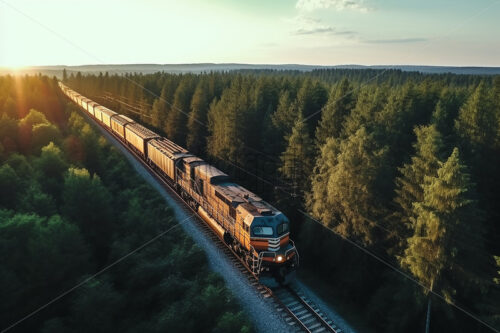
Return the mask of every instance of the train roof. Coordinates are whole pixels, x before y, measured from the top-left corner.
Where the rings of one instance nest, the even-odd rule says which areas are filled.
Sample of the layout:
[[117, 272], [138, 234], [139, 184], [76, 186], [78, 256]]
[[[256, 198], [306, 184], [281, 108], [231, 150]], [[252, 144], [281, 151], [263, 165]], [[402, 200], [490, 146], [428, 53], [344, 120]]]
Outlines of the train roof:
[[187, 150], [171, 141], [165, 138], [158, 138], [160, 139], [155, 139], [151, 140], [148, 144], [154, 147], [161, 152], [169, 157], [169, 158], [174, 159], [185, 156], [191, 156]]
[[101, 112], [111, 116], [117, 114], [117, 113], [101, 105], [97, 105], [96, 107], [95, 105], [95, 109], [100, 110]]
[[262, 200], [258, 201], [252, 201], [243, 203], [237, 206], [237, 210], [243, 217], [245, 224], [255, 226], [270, 226], [277, 225], [281, 223], [287, 222], [288, 220], [284, 214], [265, 201]]
[[204, 160], [198, 157], [193, 155], [193, 156], [188, 157], [184, 159], [185, 162], [191, 164], [195, 162], [200, 162], [207, 163]]
[[214, 188], [218, 197], [222, 196], [224, 201], [234, 207], [237, 206], [237, 209], [245, 216], [249, 216], [246, 221], [250, 223], [255, 217], [275, 217], [282, 213], [268, 203], [264, 201], [254, 193], [236, 183], [228, 182], [218, 184], [214, 185]]
[[159, 137], [159, 135], [143, 126], [137, 123], [131, 123], [126, 126], [126, 130], [127, 129], [133, 132], [143, 139], [146, 139]]
[[249, 213], [254, 216], [273, 216], [281, 212], [279, 211], [268, 203], [266, 202], [261, 199], [258, 201], [250, 201], [243, 204], [242, 203], [242, 208], [243, 208]]
[[196, 157], [196, 159], [188, 158], [184, 159], [185, 161], [189, 159], [192, 161], [187, 163], [200, 162], [194, 166], [194, 171], [197, 176], [207, 181], [211, 184], [218, 184], [222, 182], [226, 182], [229, 181], [229, 176], [223, 172], [199, 158]]
[[117, 113], [116, 112], [104, 107], [104, 108], [101, 109], [101, 112], [110, 116], [117, 115]]
[[113, 121], [123, 126], [124, 125], [128, 123], [136, 122], [134, 120], [130, 118], [120, 114], [117, 114], [112, 117], [112, 119]]

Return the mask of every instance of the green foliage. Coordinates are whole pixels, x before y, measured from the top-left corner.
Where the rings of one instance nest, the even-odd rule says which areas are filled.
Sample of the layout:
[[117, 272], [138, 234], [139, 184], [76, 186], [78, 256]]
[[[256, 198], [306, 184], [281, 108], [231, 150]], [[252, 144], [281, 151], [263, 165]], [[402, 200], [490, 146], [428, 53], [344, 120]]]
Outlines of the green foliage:
[[187, 137], [186, 141], [187, 147], [192, 153], [199, 154], [205, 150], [205, 139], [207, 135], [207, 116], [209, 105], [208, 87], [205, 81], [200, 81], [195, 90], [191, 103], [187, 126]]
[[449, 89], [445, 89], [441, 94], [435, 110], [432, 115], [431, 122], [436, 125], [437, 129], [445, 136], [451, 135], [453, 131], [453, 127], [454, 119], [456, 119], [460, 107], [463, 102], [463, 93], [459, 92], [459, 93]]
[[166, 95], [168, 94], [167, 86], [164, 86], [161, 92], [160, 98], [156, 99], [153, 104], [151, 112], [151, 118], [152, 116], [151, 125], [157, 128], [161, 128], [164, 126], [165, 120], [167, 113], [167, 98], [170, 97]]
[[245, 155], [241, 153], [246, 145], [250, 145], [252, 140], [257, 139], [252, 135], [253, 123], [255, 120], [255, 110], [246, 83], [242, 80], [236, 80], [229, 89], [224, 91], [220, 100], [212, 103], [208, 114], [209, 128], [209, 134], [207, 147], [209, 155], [224, 159], [244, 165], [247, 159]]
[[188, 115], [187, 113], [189, 109], [193, 92], [193, 81], [189, 76], [185, 76], [181, 81], [174, 94], [173, 105], [166, 119], [165, 131], [169, 139], [181, 145], [185, 145], [187, 132], [187, 125]]
[[[403, 266], [408, 268], [426, 287], [444, 294], [448, 301], [452, 301], [456, 293], [457, 283], [460, 285], [478, 283], [478, 277], [474, 274], [474, 262], [478, 253], [478, 249], [482, 249], [481, 220], [481, 214], [476, 205], [469, 176], [459, 156], [458, 150], [456, 147], [446, 162], [441, 164], [436, 176], [427, 176], [426, 182], [423, 184], [424, 194], [422, 202], [415, 203], [414, 212], [416, 217], [412, 219], [414, 224], [414, 235], [408, 239], [408, 246], [401, 261]], [[461, 237], [464, 232], [468, 237]]]
[[51, 142], [46, 146], [42, 148], [40, 156], [34, 160], [34, 168], [36, 172], [36, 177], [41, 185], [43, 190], [49, 193], [54, 193], [58, 198], [61, 191], [64, 174], [68, 167], [68, 165], [60, 148]]
[[307, 121], [309, 125], [310, 131], [310, 135], [313, 135], [316, 125], [321, 117], [321, 110], [327, 100], [327, 92], [324, 86], [318, 81], [315, 80], [305, 79], [300, 89], [297, 94], [298, 109], [302, 114]]
[[7, 164], [0, 167], [0, 205], [5, 207], [14, 208], [16, 202], [20, 192], [21, 180], [11, 166]]
[[280, 93], [278, 106], [276, 112], [273, 113], [272, 118], [273, 125], [274, 125], [282, 136], [288, 135], [292, 130], [299, 114], [297, 104], [293, 102], [291, 97], [289, 91], [285, 90]]
[[49, 217], [57, 213], [56, 203], [53, 197], [48, 194], [43, 192], [40, 187], [37, 183], [32, 183], [29, 187], [25, 192], [21, 201], [18, 207], [17, 207], [20, 211], [37, 213], [37, 215]]
[[328, 138], [332, 137], [336, 138], [340, 137], [342, 131], [345, 118], [350, 114], [351, 110], [354, 106], [355, 99], [353, 95], [353, 89], [348, 81], [345, 77], [336, 87], [331, 90], [328, 100], [321, 113], [321, 119], [316, 130], [316, 139], [319, 146], [323, 145]]
[[[0, 321], [5, 324], [12, 323], [41, 306], [77, 283], [80, 276], [89, 270], [88, 251], [77, 227], [66, 222], [57, 215], [47, 218], [38, 216], [34, 214], [17, 214], [9, 218], [0, 220], [0, 257], [2, 264], [2, 269], [0, 275], [0, 291], [2, 298], [0, 305]], [[40, 321], [40, 317], [22, 324], [23, 329], [32, 331]]]
[[107, 189], [103, 185], [99, 177], [95, 175], [91, 177], [89, 173], [86, 169], [78, 169], [70, 168], [64, 178], [63, 199], [62, 211], [69, 221], [73, 221], [79, 226], [87, 240], [94, 250], [97, 257], [101, 260], [105, 258], [111, 237], [112, 225], [112, 209], [111, 211], [112, 200], [111, 196]]
[[[426, 179], [435, 179], [440, 163], [458, 146], [477, 186], [471, 185], [470, 191], [477, 190], [476, 199], [484, 220], [471, 235], [458, 233], [445, 245], [462, 247], [475, 242], [462, 240], [485, 234], [485, 248], [478, 244], [476, 265], [461, 265], [461, 258], [453, 258], [466, 271], [457, 273], [452, 289], [457, 291], [453, 298], [469, 306], [474, 313], [494, 319], [500, 294], [482, 285], [479, 293], [474, 283], [463, 285], [462, 273], [492, 281], [492, 256], [500, 253], [500, 244], [494, 237], [500, 233], [500, 211], [497, 203], [500, 196], [500, 78], [491, 76], [428, 74], [396, 70], [348, 69], [318, 69], [310, 72], [286, 71], [242, 71], [183, 75], [163, 73], [147, 74], [74, 76], [67, 79], [70, 86], [90, 97], [99, 97], [104, 90], [135, 103], [146, 101], [153, 105], [152, 118], [141, 117], [147, 124], [167, 130], [166, 118], [172, 117], [171, 125], [181, 144], [185, 138], [189, 149], [215, 164], [237, 181], [283, 210], [292, 222], [292, 235], [300, 249], [302, 267], [309, 268], [331, 287], [335, 299], [354, 307], [353, 313], [360, 313], [369, 326], [384, 332], [422, 331], [426, 296], [421, 291], [401, 282], [383, 267], [338, 243], [325, 229], [305, 223], [297, 208], [307, 207], [312, 214], [350, 239], [367, 244], [372, 251], [394, 265], [399, 264], [418, 217], [414, 207], [424, 202]], [[103, 164], [102, 148], [92, 135], [82, 137], [80, 128], [72, 133], [79, 138], [87, 151], [73, 155], [70, 160], [101, 176], [105, 183], [120, 189], [117, 179], [123, 166], [117, 159]], [[434, 330], [478, 331], [476, 324], [447, 307], [434, 304], [433, 308], [438, 314], [430, 327]], [[6, 154], [23, 146], [23, 137], [17, 135], [2, 143]], [[131, 82], [137, 83], [156, 93], [162, 92], [168, 102], [164, 105]], [[186, 285], [184, 281], [168, 281], [169, 294], [182, 299], [182, 293], [172, 291]], [[310, 159], [304, 142], [316, 139], [317, 144]], [[208, 132], [193, 119], [204, 120], [207, 107]], [[294, 128], [298, 117], [306, 119], [306, 128]], [[141, 211], [139, 201], [124, 200], [136, 211]], [[292, 158], [294, 146], [301, 146], [301, 158]], [[127, 210], [134, 219], [119, 218], [128, 223], [142, 217]], [[170, 107], [176, 101], [186, 115]], [[77, 141], [73, 140], [63, 146], [79, 147]], [[160, 316], [172, 320], [182, 313]], [[6, 118], [0, 125], [17, 125]], [[10, 118], [18, 119], [17, 110]], [[456, 273], [449, 271], [446, 280]]]
[[310, 171], [313, 166], [313, 158], [314, 150], [313, 143], [309, 136], [307, 125], [300, 113], [291, 132], [291, 133], [287, 138], [288, 146], [281, 156], [281, 160], [282, 164], [279, 171], [289, 180], [291, 181], [295, 188], [303, 190], [307, 189], [307, 184], [309, 184]]
[[16, 170], [16, 174], [20, 177], [25, 180], [29, 180], [33, 175], [34, 171], [33, 168], [30, 163], [26, 157], [26, 156], [16, 153], [11, 153], [5, 163], [14, 168], [12, 169]]
[[[13, 330], [31, 332], [108, 332], [112, 331], [129, 332], [145, 331], [158, 332], [182, 330], [191, 332], [210, 331], [251, 331], [251, 327], [220, 278], [209, 271], [205, 255], [177, 225], [172, 213], [158, 193], [144, 183], [117, 150], [109, 146], [76, 111], [74, 106], [69, 105], [64, 118], [52, 111], [59, 103], [43, 102], [58, 98], [52, 88], [54, 83], [39, 76], [34, 79], [27, 77], [16, 82], [22, 87], [37, 87], [23, 95], [27, 100], [15, 100], [16, 107], [20, 106], [22, 118], [11, 118], [3, 113], [0, 119], [0, 140], [8, 148], [0, 153], [0, 261], [2, 265], [0, 272], [0, 321], [4, 328], [49, 302], [107, 266], [106, 273], [98, 275], [18, 325]], [[10, 91], [13, 82], [0, 76], [0, 105]], [[131, 256], [132, 252], [169, 228], [173, 230]], [[49, 93], [41, 100], [36, 92], [40, 90]], [[171, 320], [167, 322], [160, 320], [167, 315]], [[125, 256], [126, 260], [112, 263]]]
[[44, 113], [41, 112], [34, 109], [31, 109], [27, 115], [22, 119], [20, 120], [19, 125], [20, 126], [27, 126], [31, 128], [36, 125], [43, 124], [50, 124], [50, 123], [47, 119]]
[[414, 213], [413, 204], [423, 202], [424, 192], [423, 185], [428, 177], [436, 176], [440, 161], [444, 158], [443, 154], [444, 144], [441, 134], [437, 130], [435, 125], [416, 127], [415, 132], [418, 141], [414, 144], [415, 154], [411, 159], [411, 162], [404, 165], [399, 171], [401, 175], [396, 178], [396, 196], [394, 201], [400, 210], [395, 213], [395, 220], [394, 227], [397, 231], [398, 236], [405, 239], [409, 237], [409, 230], [413, 229], [412, 221], [414, 218]]
[[84, 285], [79, 289], [70, 309], [71, 313], [78, 314], [73, 316], [68, 321], [68, 325], [76, 332], [109, 332], [115, 330], [117, 326], [121, 326], [118, 322], [121, 316], [126, 309], [124, 309], [124, 296], [114, 289], [111, 283], [105, 280], [102, 276], [101, 278], [93, 280]]
[[344, 137], [345, 137], [355, 134], [358, 129], [363, 126], [369, 131], [372, 132], [378, 136], [380, 131], [379, 127], [377, 123], [378, 118], [377, 114], [382, 110], [387, 102], [387, 98], [388, 90], [381, 88], [368, 87], [361, 90], [358, 94], [355, 107], [347, 117], [344, 124]]
[[46, 124], [42, 123], [42, 124], [33, 125], [32, 132], [33, 148], [35, 152], [40, 151], [41, 148], [47, 145], [52, 142], [56, 144], [60, 144], [61, 140], [61, 134], [58, 128], [51, 124]]
[[482, 81], [461, 108], [457, 119], [455, 123], [455, 129], [457, 134], [463, 141], [465, 146], [473, 151], [482, 146], [496, 147], [499, 143], [498, 138], [498, 120], [495, 113], [493, 112], [494, 108], [489, 96], [488, 88]]
[[0, 142], [3, 147], [5, 152], [9, 153], [17, 150], [18, 142], [18, 125], [16, 119], [10, 118], [7, 114], [3, 114], [0, 119]]
[[361, 128], [354, 135], [339, 143], [332, 139], [328, 139], [326, 144], [322, 147], [321, 154], [316, 165], [317, 172], [313, 177], [311, 194], [308, 201], [308, 205], [313, 214], [327, 225], [332, 226], [340, 233], [346, 236], [354, 237], [368, 244], [375, 242], [374, 226], [372, 222], [383, 215], [382, 198], [387, 194], [375, 192], [380, 188], [379, 183], [383, 181], [386, 173], [386, 165], [387, 147], [377, 147], [374, 141], [373, 136], [367, 133], [365, 129]]
[[14, 100], [11, 96], [9, 96], [4, 103], [3, 107], [1, 108], [0, 109], [0, 113], [2, 113], [3, 111], [4, 115], [5, 115], [13, 119], [19, 118], [18, 117], [17, 110], [17, 106]]

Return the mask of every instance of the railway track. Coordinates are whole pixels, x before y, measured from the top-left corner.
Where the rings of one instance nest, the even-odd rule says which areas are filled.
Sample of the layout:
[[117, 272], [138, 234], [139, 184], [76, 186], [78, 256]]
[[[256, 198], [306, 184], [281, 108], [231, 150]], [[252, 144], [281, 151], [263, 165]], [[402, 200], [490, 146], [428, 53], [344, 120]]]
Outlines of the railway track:
[[341, 333], [342, 331], [313, 303], [305, 297], [302, 292], [295, 287], [291, 286], [284, 286], [272, 289], [260, 283], [257, 276], [254, 275], [244, 260], [239, 257], [201, 218], [193, 208], [184, 200], [158, 172], [142, 159], [138, 153], [123, 142], [121, 138], [107, 128], [90, 117], [87, 112], [83, 112], [84, 116], [105, 131], [119, 142], [162, 186], [179, 205], [193, 216], [205, 236], [210, 239], [215, 246], [231, 261], [235, 268], [248, 279], [250, 285], [254, 287], [260, 294], [265, 299], [271, 300], [277, 311], [282, 317], [289, 327], [291, 332], [304, 332], [317, 333], [326, 332]]

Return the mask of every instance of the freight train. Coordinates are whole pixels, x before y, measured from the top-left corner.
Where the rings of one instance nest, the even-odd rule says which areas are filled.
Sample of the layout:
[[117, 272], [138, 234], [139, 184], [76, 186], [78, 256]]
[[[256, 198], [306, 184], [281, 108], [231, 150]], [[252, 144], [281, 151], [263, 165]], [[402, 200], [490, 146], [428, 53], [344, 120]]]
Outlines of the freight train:
[[249, 190], [231, 181], [228, 175], [171, 141], [159, 135], [136, 122], [132, 119], [111, 110], [79, 94], [59, 81], [59, 86], [65, 94], [116, 137], [129, 147], [149, 165], [189, 204], [220, 238], [244, 260], [251, 271], [263, 283], [269, 282], [288, 283], [293, 277], [299, 263], [299, 255], [293, 241], [289, 238], [290, 222], [284, 214]]

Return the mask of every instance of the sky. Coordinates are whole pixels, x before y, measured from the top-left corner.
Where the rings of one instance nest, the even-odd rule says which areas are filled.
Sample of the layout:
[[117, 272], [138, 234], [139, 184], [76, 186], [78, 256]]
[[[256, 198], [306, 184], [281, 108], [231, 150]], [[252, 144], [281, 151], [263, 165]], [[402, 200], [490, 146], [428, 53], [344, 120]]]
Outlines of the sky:
[[0, 0], [0, 67], [13, 67], [45, 65], [119, 64], [142, 63], [170, 64], [187, 63], [208, 63], [297, 64], [328, 65], [354, 64], [371, 65], [406, 65], [500, 66], [500, 0], [240, 0]]

